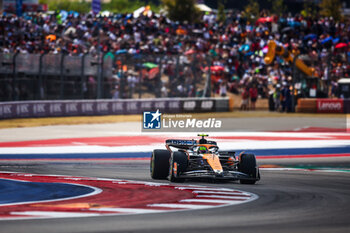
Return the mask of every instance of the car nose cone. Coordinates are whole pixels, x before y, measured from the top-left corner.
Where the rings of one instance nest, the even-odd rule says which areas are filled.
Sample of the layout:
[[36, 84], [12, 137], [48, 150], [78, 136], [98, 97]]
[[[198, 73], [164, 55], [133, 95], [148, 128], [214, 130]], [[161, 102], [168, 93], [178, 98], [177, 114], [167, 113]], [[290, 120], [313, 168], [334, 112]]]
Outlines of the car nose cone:
[[224, 175], [223, 171], [218, 170], [214, 170], [216, 178], [217, 177], [223, 177]]

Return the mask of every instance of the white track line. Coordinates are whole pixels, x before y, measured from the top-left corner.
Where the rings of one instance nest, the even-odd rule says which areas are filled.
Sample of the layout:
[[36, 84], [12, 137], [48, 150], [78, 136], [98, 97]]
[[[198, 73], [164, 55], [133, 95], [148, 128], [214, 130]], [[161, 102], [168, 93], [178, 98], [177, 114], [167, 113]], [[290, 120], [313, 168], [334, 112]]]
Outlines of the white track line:
[[113, 212], [122, 213], [133, 213], [137, 214], [144, 213], [155, 213], [164, 212], [164, 210], [145, 209], [138, 208], [90, 208], [90, 210], [99, 211]]
[[243, 196], [250, 197], [250, 195], [237, 192], [237, 191], [226, 192], [214, 191], [193, 191], [193, 193], [202, 194], [220, 194], [227, 195], [236, 196], [234, 195], [239, 196]]
[[149, 207], [161, 207], [177, 209], [202, 209], [215, 207], [216, 206], [210, 205], [204, 205], [188, 204], [150, 204]]
[[251, 197], [242, 197], [232, 196], [228, 196], [212, 195], [198, 195], [197, 198], [211, 198], [226, 199], [231, 199], [242, 200], [246, 200], [250, 198]]
[[[160, 148], [164, 147], [164, 143], [153, 143], [149, 145], [108, 146], [87, 145], [83, 146], [69, 145], [49, 146], [45, 146], [9, 147], [0, 147], [0, 154], [11, 154], [15, 155], [20, 154], [29, 156], [32, 154], [63, 154], [70, 153], [68, 154], [82, 153], [86, 154], [107, 153], [114, 153], [147, 152], [151, 153], [154, 148]], [[220, 142], [220, 150], [235, 150], [237, 151], [242, 150], [265, 149], [286, 149], [309, 148], [339, 147], [349, 146], [349, 140], [344, 139], [332, 140], [287, 140], [272, 140], [267, 138], [266, 140], [242, 139], [243, 140], [233, 139], [227, 139]]]
[[11, 212], [11, 215], [27, 215], [32, 217], [33, 216], [46, 218], [48, 217], [57, 218], [76, 217], [87, 217], [94, 216], [98, 216], [102, 215], [98, 213], [93, 213], [75, 212], [71, 212], [53, 211], [24, 211], [22, 212]]
[[350, 173], [350, 170], [343, 169], [343, 171], [341, 168], [329, 169], [317, 169], [309, 168], [259, 168], [260, 170], [275, 171], [295, 171], [312, 172], [323, 172], [328, 173], [326, 172], [335, 173]]
[[[232, 189], [222, 188], [216, 188], [200, 187], [184, 187], [180, 186], [182, 187], [175, 187], [175, 189], [186, 190], [196, 190], [211, 191], [232, 191], [230, 192], [234, 191]], [[237, 192], [238, 194], [238, 191]]]
[[185, 200], [180, 200], [180, 202], [192, 202], [209, 203], [213, 203], [228, 204], [239, 203], [243, 203], [242, 200], [238, 201], [228, 200], [224, 200], [208, 199], [183, 199]]

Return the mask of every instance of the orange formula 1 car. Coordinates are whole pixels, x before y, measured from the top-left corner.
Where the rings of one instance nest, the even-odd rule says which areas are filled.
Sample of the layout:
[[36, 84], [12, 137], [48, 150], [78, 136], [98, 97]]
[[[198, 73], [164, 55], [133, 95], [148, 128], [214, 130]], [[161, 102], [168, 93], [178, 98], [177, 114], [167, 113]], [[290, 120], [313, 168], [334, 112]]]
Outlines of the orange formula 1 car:
[[[204, 138], [209, 135], [198, 134], [202, 137], [200, 140], [174, 140], [172, 139], [166, 140], [166, 146], [167, 150], [154, 150], [152, 154], [150, 168], [152, 179], [168, 179], [172, 182], [178, 182], [186, 180], [184, 179], [203, 178], [235, 180], [240, 180], [240, 183], [245, 184], [253, 184], [260, 179], [260, 175], [258, 167], [256, 163], [256, 159], [254, 154], [247, 154], [241, 153], [237, 159], [234, 151], [219, 151], [216, 141], [210, 141]], [[174, 152], [173, 147], [178, 150]]]

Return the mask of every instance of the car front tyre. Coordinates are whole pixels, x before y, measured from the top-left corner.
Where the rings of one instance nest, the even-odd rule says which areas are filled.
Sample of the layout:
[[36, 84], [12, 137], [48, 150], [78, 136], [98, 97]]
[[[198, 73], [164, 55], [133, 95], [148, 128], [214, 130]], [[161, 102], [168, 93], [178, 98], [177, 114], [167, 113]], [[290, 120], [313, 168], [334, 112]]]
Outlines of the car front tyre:
[[256, 158], [254, 154], [242, 154], [240, 158], [240, 162], [238, 166], [238, 171], [246, 174], [251, 178], [249, 179], [240, 179], [240, 183], [243, 184], [255, 184], [257, 180], [261, 179], [260, 178], [260, 175], [258, 167], [257, 168]]
[[169, 173], [170, 162], [171, 153], [167, 150], [154, 150], [151, 157], [150, 168], [151, 177], [154, 179], [165, 179], [168, 177]]

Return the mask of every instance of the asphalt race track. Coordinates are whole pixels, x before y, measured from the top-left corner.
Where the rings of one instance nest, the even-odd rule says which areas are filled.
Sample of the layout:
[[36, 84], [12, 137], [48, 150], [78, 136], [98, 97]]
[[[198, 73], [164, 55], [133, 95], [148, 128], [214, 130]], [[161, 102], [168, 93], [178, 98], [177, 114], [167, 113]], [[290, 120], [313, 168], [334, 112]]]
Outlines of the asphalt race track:
[[[198, 210], [157, 214], [78, 218], [29, 220], [19, 220], [1, 221], [2, 232], [121, 232], [165, 232], [192, 232], [234, 232], [256, 232], [348, 232], [350, 228], [349, 217], [350, 179], [350, 173], [340, 173], [300, 171], [268, 171], [262, 170], [262, 179], [257, 185], [243, 185], [236, 183], [222, 183], [216, 184], [204, 182], [189, 182], [185, 184], [197, 184], [213, 187], [233, 188], [257, 194], [259, 198], [255, 201], [239, 205], [203, 210]], [[95, 163], [24, 164], [1, 165], [1, 170], [29, 172], [30, 173], [54, 174], [116, 178], [151, 181], [149, 177], [148, 162], [144, 161], [135, 162]]]
[[[215, 208], [155, 213], [90, 217], [61, 218], [18, 220], [0, 220], [1, 232], [26, 232], [30, 233], [45, 232], [150, 232], [305, 232], [350, 232], [350, 171], [350, 158], [347, 153], [343, 156], [300, 158], [302, 157], [280, 159], [275, 157], [259, 159], [258, 163], [262, 167], [261, 172], [262, 180], [255, 185], [242, 185], [237, 182], [223, 182], [215, 183], [208, 181], [188, 181], [180, 186], [192, 185], [239, 190], [258, 195], [258, 199], [245, 203]], [[144, 159], [130, 160], [66, 160], [0, 160], [0, 172], [7, 171], [35, 174], [49, 174], [82, 177], [91, 177], [132, 180], [137, 181], [154, 182], [149, 175], [149, 161]], [[156, 181], [167, 184], [167, 181]], [[348, 151], [348, 146], [343, 148]]]

